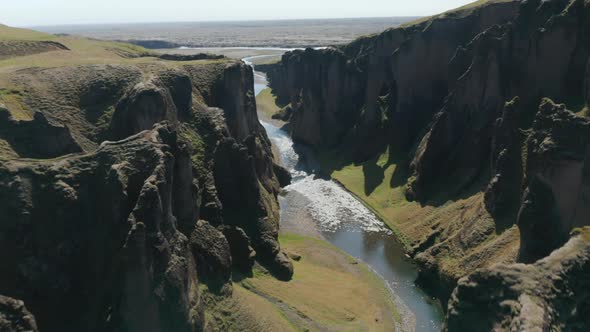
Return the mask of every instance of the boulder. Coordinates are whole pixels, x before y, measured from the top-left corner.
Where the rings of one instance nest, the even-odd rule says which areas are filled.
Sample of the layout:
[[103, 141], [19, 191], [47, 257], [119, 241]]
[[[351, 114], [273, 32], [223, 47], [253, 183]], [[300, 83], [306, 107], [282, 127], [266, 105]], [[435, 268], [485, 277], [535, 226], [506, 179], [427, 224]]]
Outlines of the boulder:
[[290, 172], [288, 170], [281, 166], [276, 164], [273, 164], [273, 168], [274, 172], [277, 177], [278, 180], [281, 187], [285, 187], [291, 184], [292, 177]]
[[284, 281], [288, 281], [292, 279], [294, 271], [293, 264], [288, 254], [281, 250], [273, 259], [266, 264], [266, 266], [273, 275], [278, 279]]
[[26, 309], [24, 302], [0, 295], [0, 331], [7, 332], [38, 332], [38, 330], [34, 316]]
[[197, 222], [190, 239], [190, 245], [193, 256], [195, 257], [200, 280], [205, 282], [218, 291], [231, 283], [231, 276], [232, 258], [229, 244], [224, 234], [205, 221], [201, 220]]
[[256, 253], [252, 247], [249, 238], [241, 228], [234, 226], [221, 226], [220, 230], [226, 238], [230, 247], [233, 267], [243, 273], [251, 273]]

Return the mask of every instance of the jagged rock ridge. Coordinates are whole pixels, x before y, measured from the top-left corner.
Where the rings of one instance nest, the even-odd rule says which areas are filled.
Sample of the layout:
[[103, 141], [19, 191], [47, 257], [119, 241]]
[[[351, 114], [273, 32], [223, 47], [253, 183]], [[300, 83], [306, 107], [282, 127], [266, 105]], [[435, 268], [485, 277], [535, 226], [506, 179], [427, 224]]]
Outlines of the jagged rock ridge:
[[213, 293], [231, 294], [232, 265], [247, 274], [255, 258], [280, 278], [289, 279], [293, 273], [291, 262], [281, 253], [278, 241], [278, 202], [280, 166], [274, 164], [269, 140], [257, 117], [254, 99], [252, 69], [240, 62], [226, 59], [200, 61], [192, 59], [148, 59], [130, 63], [125, 59], [144, 56], [144, 52], [129, 57], [130, 47], [111, 51], [116, 54], [111, 65], [87, 64], [7, 70], [0, 78], [11, 85], [10, 96], [20, 101], [0, 107], [0, 197], [0, 248], [11, 256], [4, 259], [0, 272], [0, 294], [22, 300], [35, 318], [40, 331], [191, 331], [208, 330], [200, 288], [205, 283]]
[[[360, 39], [344, 47], [290, 52], [268, 71], [272, 87], [280, 102], [292, 110], [289, 127], [295, 140], [314, 146], [318, 151], [333, 150], [347, 153], [352, 162], [362, 162], [387, 149], [399, 160], [397, 168], [407, 165], [407, 176], [404, 180], [406, 198], [441, 212], [433, 221], [416, 220], [416, 223], [430, 223], [431, 232], [413, 241], [413, 253], [423, 267], [419, 281], [446, 301], [458, 278], [497, 261], [533, 263], [565, 244], [574, 228], [590, 224], [588, 185], [588, 153], [590, 146], [588, 127], [588, 84], [590, 13], [588, 1], [575, 0], [524, 1], [490, 1]], [[444, 214], [450, 206], [459, 206], [460, 212]]]

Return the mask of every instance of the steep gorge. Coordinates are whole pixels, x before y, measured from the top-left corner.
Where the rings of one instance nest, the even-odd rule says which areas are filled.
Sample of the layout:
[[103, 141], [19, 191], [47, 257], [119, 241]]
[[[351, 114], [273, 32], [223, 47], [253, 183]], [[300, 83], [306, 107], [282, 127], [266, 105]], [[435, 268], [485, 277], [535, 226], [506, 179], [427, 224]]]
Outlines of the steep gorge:
[[22, 327], [43, 331], [185, 331], [216, 330], [215, 321], [207, 319], [204, 292], [227, 296], [232, 293], [231, 270], [250, 273], [255, 259], [282, 280], [291, 278], [293, 266], [278, 244], [279, 208], [277, 198], [280, 186], [268, 138], [257, 118], [251, 68], [238, 61], [223, 58], [188, 61], [161, 60], [127, 45], [87, 41], [107, 54], [108, 65], [89, 63], [85, 48], [76, 48], [78, 40], [63, 38], [64, 45], [74, 44], [61, 55], [75, 59], [66, 65], [48, 63], [41, 67], [3, 68], [0, 78], [4, 105], [0, 105], [0, 229], [0, 250], [7, 253], [0, 269], [0, 292], [3, 296], [0, 325], [10, 331], [20, 331]]
[[[288, 128], [296, 141], [310, 145], [329, 160], [336, 156], [343, 160], [326, 162], [323, 169], [367, 201], [402, 238], [422, 268], [420, 282], [446, 302], [459, 279], [482, 267], [482, 275], [495, 273], [494, 263], [504, 263], [501, 269], [508, 271], [519, 268], [508, 264], [516, 262], [533, 263], [564, 245], [575, 228], [590, 225], [588, 185], [589, 124], [587, 115], [590, 11], [588, 2], [576, 0], [529, 1], [485, 1], [376, 35], [362, 38], [343, 47], [289, 52], [281, 61], [267, 70], [276, 99], [285, 107], [280, 115], [289, 121]], [[385, 156], [385, 169], [395, 166], [387, 196], [379, 200], [370, 181], [388, 181], [374, 161]], [[365, 191], [355, 192], [354, 179], [347, 179], [355, 165], [362, 165]], [[585, 329], [586, 325], [573, 325], [555, 317], [530, 326], [559, 326], [565, 329]], [[586, 292], [576, 287], [575, 307], [582, 311], [587, 305]], [[587, 237], [578, 236], [577, 248], [587, 248]], [[460, 312], [467, 322], [476, 311], [467, 309]], [[590, 268], [584, 259], [576, 263], [583, 272]], [[488, 331], [490, 325], [500, 329], [507, 327], [500, 324], [475, 326]], [[471, 279], [474, 292], [478, 292], [478, 279]], [[527, 326], [528, 315], [522, 315], [520, 326]], [[570, 291], [557, 285], [557, 294]], [[446, 328], [457, 331], [459, 325], [451, 324]], [[397, 198], [397, 191], [403, 191], [405, 198]], [[567, 268], [563, 279], [571, 279]]]

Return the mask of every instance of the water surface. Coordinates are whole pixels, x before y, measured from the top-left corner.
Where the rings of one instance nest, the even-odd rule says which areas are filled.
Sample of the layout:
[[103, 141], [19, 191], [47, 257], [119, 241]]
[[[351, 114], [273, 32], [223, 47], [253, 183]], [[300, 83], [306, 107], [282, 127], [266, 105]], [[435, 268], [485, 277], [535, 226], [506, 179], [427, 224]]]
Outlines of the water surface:
[[[286, 230], [295, 230], [299, 233], [305, 232], [319, 236], [365, 263], [386, 281], [392, 291], [396, 305], [399, 309], [406, 326], [415, 326], [415, 331], [441, 331], [442, 313], [437, 302], [428, 297], [414, 282], [417, 276], [417, 267], [405, 254], [402, 246], [385, 224], [351, 194], [334, 181], [316, 175], [319, 168], [312, 151], [304, 147], [294, 144], [289, 135], [275, 123], [261, 121], [273, 143], [277, 148], [282, 165], [290, 171], [293, 177], [292, 184], [286, 188], [280, 198], [281, 210], [281, 229]], [[255, 91], [257, 96], [267, 85], [264, 73], [255, 72]], [[245, 58], [244, 62], [251, 63], [252, 58]]]

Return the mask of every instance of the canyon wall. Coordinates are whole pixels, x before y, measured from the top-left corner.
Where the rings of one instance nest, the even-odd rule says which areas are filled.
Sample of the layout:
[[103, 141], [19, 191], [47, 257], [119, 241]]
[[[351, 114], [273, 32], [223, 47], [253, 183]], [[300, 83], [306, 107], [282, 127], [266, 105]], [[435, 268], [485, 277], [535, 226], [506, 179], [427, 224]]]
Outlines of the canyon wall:
[[[430, 222], [431, 233], [416, 235], [404, 220], [387, 220], [390, 224], [402, 226], [401, 236], [411, 243], [413, 253], [422, 267], [419, 282], [446, 301], [458, 279], [478, 268], [488, 268], [497, 261], [532, 263], [564, 245], [574, 228], [590, 224], [588, 173], [588, 154], [590, 150], [590, 133], [588, 129], [588, 81], [590, 8], [587, 2], [578, 0], [524, 1], [485, 1], [358, 40], [344, 47], [290, 52], [284, 55], [280, 63], [269, 70], [271, 85], [280, 103], [292, 109], [289, 128], [295, 141], [313, 146], [321, 154], [327, 151], [339, 151], [353, 162], [362, 163], [387, 149], [399, 167], [405, 167], [403, 182], [406, 200], [419, 202], [419, 208], [441, 212]], [[416, 214], [415, 227], [426, 222]]]
[[[250, 274], [254, 258], [281, 279], [290, 279], [293, 272], [291, 262], [281, 250], [278, 241], [279, 208], [277, 198], [280, 187], [268, 137], [258, 121], [253, 91], [253, 70], [241, 62], [225, 59], [200, 61], [155, 61], [148, 59], [137, 64], [79, 65], [24, 69], [3, 74], [18, 95], [22, 108], [0, 105], [0, 200], [0, 250], [9, 254], [0, 268], [0, 294], [4, 295], [0, 323], [20, 331], [16, 323], [37, 327], [42, 331], [187, 331], [214, 330], [214, 323], [205, 319], [202, 291], [205, 284], [212, 293], [230, 295], [232, 269]], [[26, 315], [28, 320], [13, 320], [16, 314]]]

